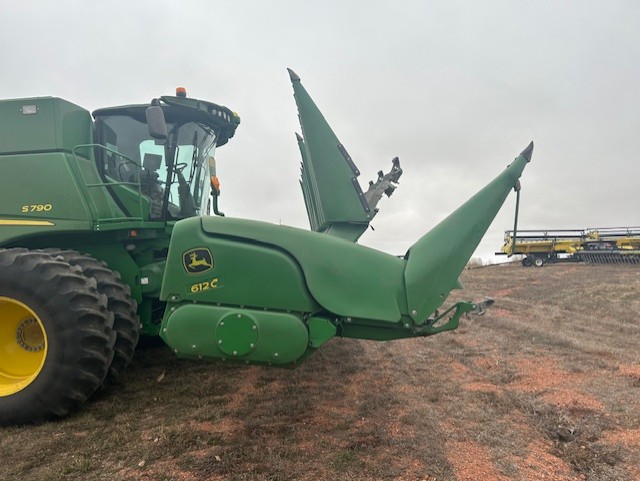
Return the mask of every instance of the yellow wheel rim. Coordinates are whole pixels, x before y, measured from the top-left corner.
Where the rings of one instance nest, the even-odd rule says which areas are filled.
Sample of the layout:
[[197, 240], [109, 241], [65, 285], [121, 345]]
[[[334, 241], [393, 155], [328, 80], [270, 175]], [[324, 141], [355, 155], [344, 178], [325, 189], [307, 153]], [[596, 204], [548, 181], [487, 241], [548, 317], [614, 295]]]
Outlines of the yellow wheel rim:
[[47, 351], [47, 339], [44, 327], [39, 317], [26, 305], [16, 299], [0, 296], [0, 397], [12, 395], [20, 391], [29, 385], [37, 378], [45, 362]]

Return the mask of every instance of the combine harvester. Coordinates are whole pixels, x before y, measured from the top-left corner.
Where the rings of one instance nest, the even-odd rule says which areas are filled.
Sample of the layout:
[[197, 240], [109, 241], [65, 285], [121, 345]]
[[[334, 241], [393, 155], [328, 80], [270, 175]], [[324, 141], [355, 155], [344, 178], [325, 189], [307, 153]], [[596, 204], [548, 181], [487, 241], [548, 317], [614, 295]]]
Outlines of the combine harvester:
[[300, 82], [299, 76], [289, 71], [303, 134], [297, 137], [303, 161], [301, 185], [312, 231], [225, 216], [218, 210], [219, 183], [215, 173], [214, 151], [234, 136], [241, 118], [225, 106], [187, 97], [184, 90], [141, 104], [102, 108], [92, 113], [67, 101], [50, 97], [0, 101], [0, 351], [0, 425], [41, 422], [73, 411], [103, 385], [118, 377], [132, 358], [140, 335], [160, 336], [178, 357], [294, 367], [335, 336], [380, 340], [428, 336], [456, 328], [462, 314], [482, 308], [473, 302], [459, 302], [441, 310], [451, 290], [461, 287], [458, 277], [531, 158], [534, 144], [530, 144], [501, 174], [415, 243], [401, 258], [355, 244], [377, 212], [376, 204], [384, 194], [391, 195], [402, 172], [398, 160], [363, 192], [357, 179], [359, 171]]
[[505, 232], [505, 241], [498, 255], [523, 255], [522, 265], [528, 267], [533, 265], [541, 268], [545, 263], [566, 262], [584, 262], [602, 264], [640, 264], [640, 227], [617, 227], [613, 228], [566, 229], [548, 230], [519, 230], [514, 234], [513, 229]]

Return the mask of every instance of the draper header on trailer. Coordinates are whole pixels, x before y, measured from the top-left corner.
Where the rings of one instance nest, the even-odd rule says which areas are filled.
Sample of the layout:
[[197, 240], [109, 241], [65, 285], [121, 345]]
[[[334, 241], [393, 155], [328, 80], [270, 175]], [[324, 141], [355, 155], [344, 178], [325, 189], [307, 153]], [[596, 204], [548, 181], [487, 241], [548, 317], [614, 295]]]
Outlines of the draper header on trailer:
[[640, 227], [598, 227], [600, 228], [576, 229], [520, 230], [509, 230], [505, 232], [504, 243], [497, 255], [523, 255], [522, 264], [526, 266], [534, 265], [540, 267], [549, 262], [577, 262], [581, 261], [593, 263], [620, 264], [640, 264]]

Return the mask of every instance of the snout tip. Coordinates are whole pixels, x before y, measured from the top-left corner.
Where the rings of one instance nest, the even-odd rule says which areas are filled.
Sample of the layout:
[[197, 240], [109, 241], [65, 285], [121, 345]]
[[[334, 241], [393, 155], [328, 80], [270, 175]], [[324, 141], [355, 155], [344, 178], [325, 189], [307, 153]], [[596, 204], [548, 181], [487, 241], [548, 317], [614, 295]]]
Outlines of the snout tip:
[[527, 147], [527, 148], [521, 152], [520, 156], [521, 156], [525, 158], [527, 162], [531, 162], [532, 152], [533, 154], [534, 144], [532, 140]]
[[293, 69], [287, 68], [288, 74], [289, 72], [290, 79], [292, 82], [296, 81], [300, 81], [300, 77], [292, 70]]

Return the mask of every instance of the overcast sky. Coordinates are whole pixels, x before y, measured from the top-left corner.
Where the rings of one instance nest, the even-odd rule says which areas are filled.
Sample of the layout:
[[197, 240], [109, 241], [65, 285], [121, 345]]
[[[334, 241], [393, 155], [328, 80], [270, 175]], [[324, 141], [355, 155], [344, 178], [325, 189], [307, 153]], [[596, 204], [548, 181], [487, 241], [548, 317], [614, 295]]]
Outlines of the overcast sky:
[[[534, 139], [535, 153], [522, 178], [520, 228], [574, 228], [640, 225], [638, 137], [640, 113], [640, 1], [336, 1], [172, 1], [30, 1], [0, 0], [1, 97], [59, 96], [91, 110], [119, 104], [149, 102], [150, 98], [172, 93], [177, 85], [186, 87], [189, 95], [228, 106], [241, 115], [242, 122], [233, 140], [216, 152], [222, 186], [221, 209], [228, 215], [308, 227], [299, 181], [299, 153], [294, 134], [300, 128], [286, 67], [295, 70], [362, 172], [360, 182], [364, 189], [379, 169], [388, 169], [392, 157], [399, 155], [404, 172], [398, 191], [378, 205], [382, 209], [360, 243], [402, 255], [413, 242], [494, 177]], [[512, 228], [515, 199], [512, 194], [475, 255], [487, 259], [501, 246], [504, 230]]]

